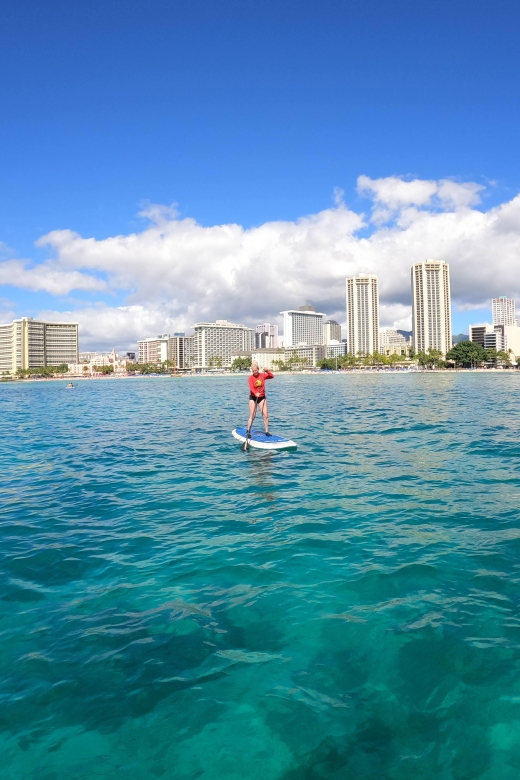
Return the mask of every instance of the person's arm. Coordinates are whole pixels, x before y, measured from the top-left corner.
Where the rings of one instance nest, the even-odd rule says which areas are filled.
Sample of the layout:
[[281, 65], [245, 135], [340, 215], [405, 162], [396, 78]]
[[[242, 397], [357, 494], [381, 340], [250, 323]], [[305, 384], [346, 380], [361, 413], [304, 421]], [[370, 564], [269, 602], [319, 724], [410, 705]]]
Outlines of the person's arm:
[[264, 378], [267, 379], [265, 380], [274, 378], [274, 374], [271, 371], [264, 369]]

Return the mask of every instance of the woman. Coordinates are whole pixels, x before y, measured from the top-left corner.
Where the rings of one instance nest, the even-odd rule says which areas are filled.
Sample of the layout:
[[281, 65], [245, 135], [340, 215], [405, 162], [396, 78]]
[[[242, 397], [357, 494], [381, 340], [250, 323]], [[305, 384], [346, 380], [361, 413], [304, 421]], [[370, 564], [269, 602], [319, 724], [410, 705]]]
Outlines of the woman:
[[248, 437], [250, 433], [257, 404], [262, 414], [266, 435], [270, 436], [269, 430], [268, 411], [268, 406], [265, 394], [265, 381], [274, 378], [273, 373], [265, 370], [260, 374], [258, 362], [252, 362], [252, 372], [248, 379], [249, 389], [250, 389], [249, 404]]

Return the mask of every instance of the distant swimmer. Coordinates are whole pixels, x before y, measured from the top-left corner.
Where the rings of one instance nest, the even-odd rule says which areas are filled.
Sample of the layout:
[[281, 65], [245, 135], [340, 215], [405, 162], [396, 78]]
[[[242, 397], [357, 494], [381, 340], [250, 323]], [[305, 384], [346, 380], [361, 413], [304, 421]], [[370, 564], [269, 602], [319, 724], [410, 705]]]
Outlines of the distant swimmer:
[[69, 382], [66, 388], [67, 389], [73, 389], [75, 387], [72, 382]]
[[260, 372], [258, 363], [253, 362], [252, 367], [252, 372], [248, 379], [250, 392], [249, 401], [249, 417], [247, 429], [249, 436], [256, 413], [257, 407], [259, 407], [263, 417], [266, 436], [270, 436], [269, 430], [268, 407], [265, 391], [265, 384], [266, 380], [273, 379], [275, 374], [267, 370]]

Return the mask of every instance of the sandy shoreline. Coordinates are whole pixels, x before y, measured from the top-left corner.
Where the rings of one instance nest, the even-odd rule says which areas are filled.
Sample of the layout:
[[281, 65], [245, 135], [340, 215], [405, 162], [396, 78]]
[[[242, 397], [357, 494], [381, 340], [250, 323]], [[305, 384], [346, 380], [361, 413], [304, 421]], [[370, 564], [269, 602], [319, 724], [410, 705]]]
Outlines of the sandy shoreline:
[[[92, 381], [153, 380], [187, 379], [222, 378], [235, 377], [242, 380], [248, 376], [248, 372], [237, 373], [233, 372], [223, 373], [172, 374], [138, 375], [108, 375], [98, 376], [68, 375], [64, 377], [26, 378], [20, 379], [0, 378], [0, 382], [7, 384], [58, 382], [62, 383]], [[424, 370], [418, 369], [402, 370], [374, 369], [368, 368], [364, 369], [352, 369], [345, 371], [291, 371], [277, 372], [276, 376], [318, 376], [322, 377], [336, 375], [400, 375], [474, 373], [496, 374], [515, 373], [516, 368], [504, 369], [500, 368], [488, 369], [481, 368], [469, 369], [444, 369]]]

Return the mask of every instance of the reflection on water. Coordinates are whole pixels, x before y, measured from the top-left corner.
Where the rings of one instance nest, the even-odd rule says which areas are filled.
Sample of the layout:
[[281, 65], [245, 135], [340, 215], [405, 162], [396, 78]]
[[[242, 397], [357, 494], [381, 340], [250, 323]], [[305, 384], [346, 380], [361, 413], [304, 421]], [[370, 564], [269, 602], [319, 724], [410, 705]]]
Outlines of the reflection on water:
[[72, 395], [59, 383], [3, 385], [0, 389], [0, 471], [1, 596], [0, 611], [1, 777], [10, 780], [57, 780], [63, 778], [253, 780], [387, 780], [516, 780], [520, 770], [519, 664], [520, 530], [518, 519], [520, 423], [517, 401], [519, 375], [454, 375], [277, 376], [269, 388], [271, 430], [297, 440], [297, 452], [242, 452], [230, 432], [244, 412], [244, 378], [81, 382]]

